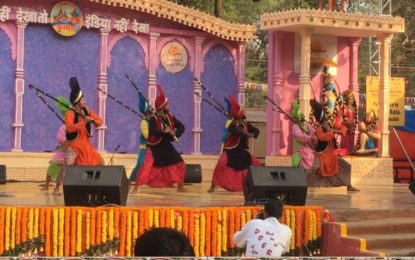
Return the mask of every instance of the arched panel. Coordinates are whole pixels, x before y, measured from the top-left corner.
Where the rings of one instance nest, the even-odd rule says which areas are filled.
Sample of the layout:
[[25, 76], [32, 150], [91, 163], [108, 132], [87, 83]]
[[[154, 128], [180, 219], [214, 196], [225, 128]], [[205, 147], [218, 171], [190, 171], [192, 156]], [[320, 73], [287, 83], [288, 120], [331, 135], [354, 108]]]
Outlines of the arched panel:
[[12, 148], [13, 136], [13, 130], [12, 126], [14, 117], [14, 77], [15, 63], [12, 59], [11, 52], [11, 44], [8, 37], [4, 31], [0, 29], [0, 94], [0, 98], [2, 105], [2, 109], [0, 109], [0, 151], [8, 151]]
[[[201, 79], [202, 84], [209, 90], [221, 104], [225, 107], [223, 99], [230, 95], [236, 96], [236, 76], [234, 70], [234, 60], [231, 53], [223, 45], [217, 44], [209, 49], [209, 50], [204, 57], [204, 70]], [[202, 102], [201, 115], [201, 127], [203, 131], [201, 135], [201, 152], [204, 154], [219, 154], [220, 152], [222, 137], [226, 120], [227, 118], [205, 102]], [[207, 93], [202, 93], [204, 97], [208, 97]]]
[[[61, 123], [41, 101], [31, 89], [27, 88], [28, 84], [33, 84], [46, 91], [53, 96], [63, 96], [69, 98], [70, 90], [69, 83], [69, 79], [72, 75], [77, 77], [85, 98], [87, 106], [91, 108], [97, 113], [98, 101], [98, 97], [96, 88], [97, 84], [97, 80], [99, 49], [100, 37], [97, 31], [83, 30], [74, 37], [62, 37], [58, 35], [48, 26], [34, 25], [30, 24], [26, 29], [25, 36], [25, 54], [24, 58], [25, 78], [25, 91], [23, 105], [23, 121], [24, 125], [23, 129], [22, 146], [23, 150], [37, 152], [37, 151], [54, 150], [57, 145], [56, 134]], [[53, 106], [53, 101], [48, 99]], [[92, 141], [94, 142], [95, 136]]]
[[[139, 111], [138, 106], [138, 94], [130, 82], [126, 79], [125, 74], [129, 75], [139, 87], [141, 92], [146, 95], [147, 91], [148, 73], [145, 66], [145, 55], [141, 46], [131, 37], [127, 36], [119, 40], [114, 46], [111, 51], [111, 63], [108, 70], [108, 91], [109, 93], [137, 111]], [[140, 118], [109, 98], [107, 98], [106, 115], [107, 125], [105, 151], [112, 152], [120, 144], [120, 151], [131, 153], [137, 153], [139, 144], [139, 138], [141, 134], [140, 127]]]
[[184, 124], [185, 128], [185, 132], [180, 138], [180, 145], [176, 145], [176, 149], [181, 153], [188, 154], [192, 151], [193, 143], [192, 135], [193, 121], [193, 117], [194, 113], [193, 108], [193, 75], [190, 68], [189, 63], [181, 72], [175, 73], [171, 73], [165, 70], [165, 68], [160, 64], [157, 70], [157, 83], [162, 85], [170, 103], [170, 110], [174, 116]]

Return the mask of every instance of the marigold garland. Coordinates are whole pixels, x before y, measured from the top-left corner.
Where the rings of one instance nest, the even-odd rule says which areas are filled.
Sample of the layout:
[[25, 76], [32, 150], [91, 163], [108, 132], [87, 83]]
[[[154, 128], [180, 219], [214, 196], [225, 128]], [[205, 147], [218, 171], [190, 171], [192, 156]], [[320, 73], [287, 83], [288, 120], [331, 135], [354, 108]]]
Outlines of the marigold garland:
[[67, 256], [70, 254], [70, 225], [71, 209], [69, 208], [65, 208], [64, 219], [64, 255]]
[[58, 255], [60, 256], [64, 256], [64, 246], [65, 228], [64, 226], [65, 222], [65, 209], [63, 208], [59, 208], [59, 215], [58, 234]]
[[27, 239], [27, 230], [28, 212], [28, 208], [24, 207], [22, 212], [21, 229], [21, 241], [26, 241]]
[[222, 243], [221, 241], [222, 246], [222, 250], [223, 252], [227, 252], [228, 251], [227, 248], [228, 245], [227, 240], [227, 231], [228, 219], [227, 217], [228, 213], [226, 208], [223, 208], [222, 211]]
[[107, 220], [108, 216], [106, 211], [104, 210], [102, 211], [101, 220], [101, 243], [103, 244], [107, 242], [107, 228], [108, 230], [107, 223], [108, 225]]
[[[51, 247], [50, 247], [52, 242], [51, 239], [51, 217], [52, 210], [51, 208], [47, 208], [45, 214], [45, 255], [47, 256], [51, 256]], [[22, 222], [23, 220], [23, 214], [22, 216]], [[23, 234], [22, 236], [23, 239]], [[22, 232], [23, 233], [23, 229]]]
[[108, 236], [109, 240], [113, 240], [114, 236], [114, 210], [112, 209], [110, 209], [108, 213]]
[[76, 247], [75, 251], [76, 255], [80, 255], [82, 251], [82, 233], [83, 227], [82, 229], [83, 215], [83, 211], [82, 209], [78, 209], [77, 214], [77, 218], [76, 239], [77, 239], [76, 243]]
[[216, 256], [220, 256], [222, 255], [221, 253], [222, 249], [221, 245], [222, 241], [221, 237], [222, 233], [222, 213], [219, 209], [217, 212], [217, 229], [216, 236], [217, 234], [216, 243]]
[[76, 252], [76, 239], [74, 239], [72, 238], [76, 238], [77, 232], [76, 234], [77, 218], [77, 209], [75, 208], [71, 208], [71, 237], [72, 239], [70, 241], [70, 256], [75, 256]]
[[[120, 217], [121, 221], [120, 228], [121, 229], [120, 231], [119, 250], [119, 255], [124, 256], [125, 254], [126, 233], [126, 231], [127, 215], [125, 210], [124, 208], [121, 212], [121, 216]], [[144, 222], [148, 224], [148, 220]]]
[[131, 256], [131, 247], [132, 223], [132, 213], [133, 212], [129, 211], [127, 213], [127, 219], [126, 236], [126, 256]]
[[195, 256], [198, 257], [200, 256], [199, 247], [199, 238], [200, 234], [199, 229], [199, 215], [197, 214], [195, 214], [194, 218], [194, 243], [193, 247], [194, 247]]
[[91, 232], [90, 232], [91, 218], [90, 220], [91, 212], [89, 211], [86, 212], [85, 229], [85, 248], [86, 250], [90, 249], [90, 242]]
[[91, 218], [90, 227], [90, 241], [91, 247], [95, 245], [96, 245], [95, 235], [96, 223], [96, 212], [95, 210], [91, 210], [90, 213], [91, 213], [90, 220]]
[[193, 247], [195, 242], [194, 239], [194, 211], [195, 210], [191, 209], [189, 211], [189, 234], [188, 236], [192, 245]]
[[133, 246], [135, 242], [138, 237], [138, 222], [139, 224], [138, 217], [138, 212], [134, 211], [136, 212], [133, 212], [133, 219], [132, 223], [133, 225], [132, 230], [132, 234]]
[[211, 212], [210, 210], [206, 210], [206, 214], [205, 219], [206, 219], [205, 232], [205, 255], [207, 256], [211, 256], [211, 229]]
[[5, 226], [5, 209], [4, 207], [0, 207], [0, 254], [3, 254], [4, 250], [4, 244]]
[[[121, 256], [131, 256], [134, 243], [138, 236], [144, 232], [144, 226], [162, 227], [163, 223], [187, 234], [193, 246], [197, 256], [208, 256], [235, 255], [233, 240], [233, 234], [252, 218], [261, 207], [210, 208], [204, 209], [178, 208], [105, 208], [58, 207], [52, 208], [17, 207], [0, 207], [0, 253], [15, 254], [23, 251], [13, 250], [21, 245], [27, 248], [30, 236], [32, 241], [27, 252], [36, 254], [36, 247], [45, 246], [43, 252], [45, 256], [65, 256], [85, 254], [99, 256], [106, 252]], [[309, 247], [312, 255], [319, 253], [318, 248], [321, 235], [321, 222], [326, 220], [320, 207], [304, 207], [284, 206], [284, 219], [292, 231], [291, 250], [290, 254], [299, 255], [303, 243]], [[24, 236], [27, 240], [21, 240]]]
[[5, 235], [4, 250], [7, 251], [10, 249], [10, 226], [11, 218], [10, 220], [11, 212], [11, 208], [9, 207], [6, 208], [5, 223]]
[[206, 256], [205, 251], [205, 245], [206, 239], [205, 241], [206, 235], [206, 218], [205, 213], [201, 212], [200, 217], [200, 252], [200, 256]]
[[15, 239], [16, 233], [15, 235], [16, 227], [16, 209], [14, 206], [11, 211], [11, 226], [10, 243], [10, 248], [13, 249], [14, 249], [16, 244], [15, 243]]
[[[52, 211], [53, 222], [52, 227], [52, 256], [54, 256], [54, 257], [58, 256], [58, 234], [59, 214], [59, 210], [58, 208], [54, 208]], [[73, 240], [75, 240], [74, 238]]]
[[[22, 213], [22, 208], [18, 207], [20, 208], [17, 208], [16, 218], [16, 222], [15, 226], [16, 230], [15, 237], [15, 241], [16, 245], [19, 245], [21, 242], [21, 224], [20, 226]], [[0, 223], [2, 223], [1, 221]]]

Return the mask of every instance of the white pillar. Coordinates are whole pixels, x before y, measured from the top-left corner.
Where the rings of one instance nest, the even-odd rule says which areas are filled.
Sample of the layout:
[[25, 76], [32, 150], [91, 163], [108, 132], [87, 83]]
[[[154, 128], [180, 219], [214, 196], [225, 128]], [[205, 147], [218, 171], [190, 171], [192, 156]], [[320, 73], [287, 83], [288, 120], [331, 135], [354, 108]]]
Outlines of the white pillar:
[[380, 68], [379, 75], [380, 79], [379, 98], [379, 125], [381, 133], [381, 139], [378, 145], [379, 150], [378, 157], [389, 157], [389, 114], [390, 104], [389, 106], [390, 86], [389, 82], [390, 80], [390, 67], [391, 47], [391, 43], [393, 36], [392, 34], [378, 34], [377, 38], [380, 43]]
[[244, 85], [245, 77], [244, 79], [245, 73], [245, 58], [246, 44], [244, 43], [240, 43], [238, 48], [237, 57], [237, 94], [238, 102], [241, 106], [245, 106], [245, 94]]
[[[194, 125], [192, 130], [193, 138], [193, 149], [192, 154], [201, 154], [200, 147], [200, 141], [202, 129], [201, 128], [201, 98], [193, 94], [194, 114]], [[201, 66], [203, 62], [202, 51], [202, 44], [205, 38], [199, 37], [195, 37], [196, 46], [195, 51], [195, 64], [194, 77], [199, 81], [195, 81], [194, 88], [194, 92], [201, 94], [201, 87], [199, 82], [201, 75]]]
[[157, 93], [156, 86], [156, 70], [157, 44], [157, 40], [160, 35], [159, 33], [150, 33], [149, 36], [150, 37], [148, 61], [149, 66], [148, 85], [148, 98], [150, 103], [154, 108], [154, 105]]
[[14, 129], [14, 140], [13, 145], [12, 152], [22, 152], [23, 150], [21, 146], [22, 144], [22, 131], [24, 126], [23, 121], [23, 104], [24, 86], [25, 82], [24, 77], [24, 47], [25, 29], [28, 23], [24, 22], [16, 21], [17, 27], [17, 49], [16, 60], [15, 83], [15, 117], [14, 122], [12, 126]]
[[311, 51], [310, 53], [311, 47], [311, 29], [304, 29], [300, 31], [301, 41], [301, 70], [299, 78], [300, 87], [299, 88], [299, 93], [300, 109], [302, 113], [307, 117], [310, 113], [310, 107], [309, 103], [311, 95], [310, 76], [310, 59]]
[[[99, 88], [106, 92], [108, 91], [107, 75], [108, 47], [108, 38], [109, 30], [101, 27], [100, 32], [101, 39], [100, 44], [100, 60], [99, 67], [98, 84]], [[106, 152], [105, 149], [105, 133], [107, 128], [106, 121], [106, 95], [99, 91], [98, 90], [98, 95], [99, 105], [98, 112], [99, 116], [103, 119], [103, 124], [97, 128], [98, 134], [98, 151], [102, 153]]]

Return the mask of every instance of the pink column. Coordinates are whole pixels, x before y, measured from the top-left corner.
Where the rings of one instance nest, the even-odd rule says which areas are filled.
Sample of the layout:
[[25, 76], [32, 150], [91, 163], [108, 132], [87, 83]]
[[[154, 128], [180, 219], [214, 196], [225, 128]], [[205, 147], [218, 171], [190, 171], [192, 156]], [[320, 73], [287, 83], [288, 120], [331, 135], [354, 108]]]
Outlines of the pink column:
[[[268, 60], [269, 64], [268, 81], [269, 86], [268, 91], [268, 96], [274, 101], [279, 104], [281, 100], [281, 95], [283, 88], [282, 65], [282, 57], [281, 53], [282, 49], [282, 40], [284, 33], [282, 32], [269, 32], [269, 41]], [[270, 124], [269, 131], [267, 131], [269, 137], [271, 141], [267, 143], [267, 154], [274, 156], [280, 154], [280, 150], [281, 146], [280, 141], [282, 132], [281, 125], [281, 117], [280, 113], [274, 110], [272, 105], [269, 102], [267, 105], [267, 120]]]
[[13, 124], [14, 132], [14, 141], [12, 151], [15, 152], [22, 152], [23, 150], [21, 146], [22, 140], [22, 130], [24, 125], [22, 119], [23, 115], [23, 106], [24, 84], [24, 43], [25, 29], [28, 23], [16, 21], [17, 27], [17, 47], [16, 64], [15, 87], [15, 120]]
[[149, 66], [148, 87], [148, 96], [150, 104], [154, 107], [154, 103], [156, 98], [157, 91], [156, 90], [156, 59], [158, 59], [157, 54], [157, 40], [160, 35], [159, 33], [150, 33], [149, 36], [150, 37], [148, 61]]
[[[194, 102], [194, 125], [192, 130], [193, 136], [193, 150], [192, 154], [201, 154], [200, 149], [200, 139], [202, 130], [201, 127], [201, 100], [198, 96], [194, 95], [193, 104]], [[202, 50], [201, 46], [205, 38], [199, 37], [195, 37], [196, 46], [195, 51], [195, 62], [194, 77], [200, 80], [201, 74], [201, 69], [203, 61], [202, 56]], [[196, 81], [194, 84], [194, 91], [201, 94], [201, 89], [200, 82]]]
[[358, 74], [358, 50], [361, 40], [360, 38], [350, 38], [350, 55], [351, 59], [350, 66], [350, 84], [349, 89], [353, 90], [353, 92], [355, 96], [357, 104], [358, 107], [359, 105], [359, 95]]
[[[100, 66], [98, 78], [98, 84], [99, 88], [106, 92], [108, 87], [107, 81], [108, 53], [108, 40], [109, 30], [101, 27], [100, 32], [101, 37], [100, 48]], [[97, 128], [98, 132], [98, 152], [105, 152], [105, 132], [107, 128], [106, 123], [106, 95], [98, 91], [99, 107], [98, 111], [99, 115], [103, 120], [103, 125]]]
[[239, 104], [243, 106], [245, 105], [245, 95], [244, 84], [245, 78], [244, 80], [245, 70], [245, 58], [246, 44], [244, 43], [240, 43], [238, 49], [237, 55], [238, 59], [236, 63], [237, 63], [237, 96]]

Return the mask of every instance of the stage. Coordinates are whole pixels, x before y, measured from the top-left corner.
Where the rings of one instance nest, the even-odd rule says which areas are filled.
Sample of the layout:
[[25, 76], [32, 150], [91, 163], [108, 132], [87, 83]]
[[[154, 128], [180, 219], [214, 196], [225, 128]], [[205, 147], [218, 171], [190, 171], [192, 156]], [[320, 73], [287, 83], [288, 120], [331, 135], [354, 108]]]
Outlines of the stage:
[[[331, 188], [309, 188], [306, 203], [307, 206], [320, 206], [329, 210], [336, 217], [336, 213], [351, 210], [380, 210], [415, 209], [415, 197], [409, 190], [407, 184], [391, 184], [389, 185], [368, 185], [356, 186], [362, 191], [358, 192], [347, 192], [345, 187]], [[211, 207], [227, 207], [242, 206], [244, 203], [243, 192], [231, 193], [219, 188], [213, 193], [207, 193], [210, 183], [208, 182], [203, 182], [200, 184], [194, 184], [186, 185], [188, 193], [178, 193], [175, 188], [167, 188], [161, 189], [151, 188], [144, 186], [139, 189], [138, 193], [132, 194], [130, 191], [127, 202], [127, 206], [141, 206], [190, 207], [200, 208]], [[1, 186], [0, 199], [0, 205], [37, 206], [60, 206], [64, 205], [64, 200], [63, 196], [52, 196], [53, 185], [48, 191], [40, 191], [42, 182], [10, 182]]]

